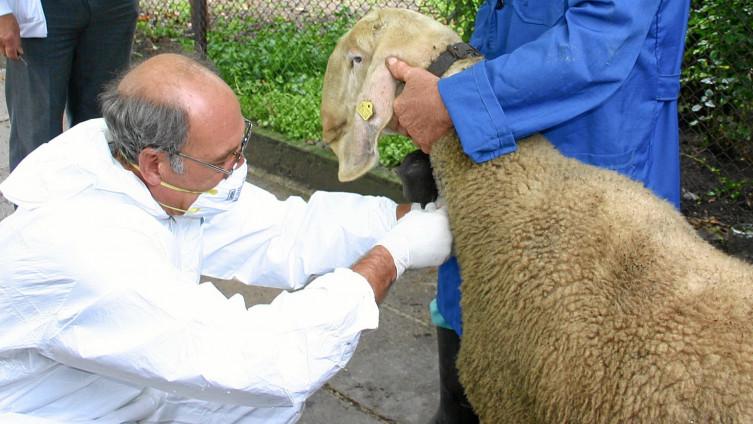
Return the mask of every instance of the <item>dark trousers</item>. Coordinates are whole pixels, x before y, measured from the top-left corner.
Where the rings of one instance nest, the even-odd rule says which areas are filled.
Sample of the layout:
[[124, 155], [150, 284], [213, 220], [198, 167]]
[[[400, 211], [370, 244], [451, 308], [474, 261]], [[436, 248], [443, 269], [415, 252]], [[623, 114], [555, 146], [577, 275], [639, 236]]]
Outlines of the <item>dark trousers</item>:
[[479, 420], [469, 403], [462, 385], [459, 380], [458, 371], [456, 365], [461, 339], [453, 330], [437, 326], [437, 335], [440, 379], [440, 404], [434, 417], [430, 420], [430, 424], [478, 424]]
[[11, 123], [10, 146], [10, 170], [14, 169], [22, 159], [37, 147], [60, 134], [63, 127], [63, 114], [66, 108], [70, 126], [86, 120], [101, 116], [97, 97], [105, 84], [128, 66], [136, 20], [138, 16], [138, 0], [41, 0], [49, 32], [47, 38], [23, 38], [21, 42], [26, 63], [19, 60], [7, 60], [6, 83], [6, 99]]

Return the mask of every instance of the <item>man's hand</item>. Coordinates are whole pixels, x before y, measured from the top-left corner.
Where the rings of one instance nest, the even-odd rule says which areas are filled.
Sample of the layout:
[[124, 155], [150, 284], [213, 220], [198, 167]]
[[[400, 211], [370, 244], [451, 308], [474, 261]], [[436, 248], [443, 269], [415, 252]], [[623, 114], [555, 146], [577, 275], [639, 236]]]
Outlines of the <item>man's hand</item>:
[[387, 66], [394, 78], [405, 82], [404, 90], [394, 101], [394, 113], [398, 123], [398, 131], [407, 135], [425, 153], [430, 153], [433, 143], [450, 130], [454, 126], [438, 91], [438, 77], [423, 69], [411, 66], [391, 56], [387, 61]]
[[18, 55], [23, 55], [23, 51], [21, 47], [20, 34], [20, 29], [17, 20], [13, 14], [8, 14], [0, 16], [0, 48], [3, 54], [9, 59], [18, 60], [20, 56]]
[[424, 210], [418, 206], [405, 215], [377, 244], [383, 246], [391, 255], [396, 269], [395, 278], [399, 278], [406, 269], [411, 269], [427, 267], [436, 267], [442, 264], [450, 255], [452, 240], [446, 208], [437, 208], [434, 203], [429, 203]]

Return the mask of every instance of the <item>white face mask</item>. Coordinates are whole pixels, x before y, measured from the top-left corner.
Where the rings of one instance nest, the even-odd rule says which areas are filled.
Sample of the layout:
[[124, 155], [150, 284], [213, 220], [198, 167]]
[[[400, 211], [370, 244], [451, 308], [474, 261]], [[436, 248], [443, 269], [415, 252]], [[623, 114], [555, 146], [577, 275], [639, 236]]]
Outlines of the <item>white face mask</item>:
[[221, 180], [217, 186], [209, 190], [203, 192], [199, 192], [185, 189], [163, 182], [159, 184], [169, 189], [181, 192], [199, 194], [196, 200], [186, 210], [177, 208], [160, 203], [163, 207], [183, 213], [185, 216], [196, 217], [209, 217], [228, 210], [232, 207], [239, 198], [247, 173], [248, 165], [244, 162], [241, 166], [234, 170], [228, 178]]

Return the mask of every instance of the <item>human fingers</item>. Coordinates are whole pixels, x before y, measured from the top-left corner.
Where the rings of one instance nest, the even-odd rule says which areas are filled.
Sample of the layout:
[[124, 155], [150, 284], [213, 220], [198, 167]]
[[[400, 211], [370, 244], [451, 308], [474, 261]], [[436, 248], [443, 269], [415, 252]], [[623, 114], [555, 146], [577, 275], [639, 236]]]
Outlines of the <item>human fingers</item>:
[[411, 139], [416, 146], [421, 149], [421, 151], [427, 154], [431, 154], [431, 144], [428, 140], [420, 139], [416, 137], [414, 137]]
[[407, 136], [407, 131], [405, 127], [401, 125], [398, 114], [399, 112], [397, 108], [395, 108], [393, 103], [393, 113], [391, 118], [389, 122], [386, 127], [390, 132], [398, 134], [405, 136]]
[[0, 46], [2, 46], [2, 52], [8, 59], [18, 59], [20, 53], [22, 53], [20, 38], [20, 30], [17, 22], [13, 14], [6, 14], [1, 16], [0, 17]]
[[387, 66], [390, 72], [394, 78], [404, 82], [413, 68], [406, 63], [394, 57], [388, 57], [387, 60]]
[[408, 122], [406, 113], [407, 111], [403, 99], [399, 96], [393, 101], [393, 115], [391, 119], [390, 125], [390, 129], [397, 133], [407, 137], [410, 137], [407, 126]]
[[9, 59], [16, 60], [19, 58], [18, 51], [16, 48], [8, 45], [5, 45], [3, 49], [3, 54]]
[[17, 60], [22, 56], [23, 52], [21, 48], [20, 37], [13, 37], [7, 45], [9, 46], [10, 53], [7, 57], [12, 59]]

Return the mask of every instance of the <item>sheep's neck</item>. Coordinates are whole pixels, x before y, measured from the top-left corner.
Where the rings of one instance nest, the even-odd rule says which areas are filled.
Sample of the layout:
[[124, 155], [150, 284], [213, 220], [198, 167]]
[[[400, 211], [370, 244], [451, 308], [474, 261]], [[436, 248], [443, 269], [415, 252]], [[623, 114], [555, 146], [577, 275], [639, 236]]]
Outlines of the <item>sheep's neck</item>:
[[[460, 169], [472, 167], [471, 161], [465, 156], [460, 147], [460, 142], [455, 131], [451, 131], [435, 142], [431, 155], [431, 161], [434, 169], [435, 179], [440, 192], [443, 192], [441, 179], [444, 173], [445, 179], [454, 174], [457, 174]], [[485, 58], [476, 56], [457, 60], [441, 78], [445, 78], [460, 72], [483, 60]], [[455, 170], [448, 173], [445, 168], [456, 168]]]
[[443, 74], [442, 78], [445, 78], [460, 72], [483, 60], [485, 58], [476, 56], [477, 57], [470, 57], [458, 60]]

